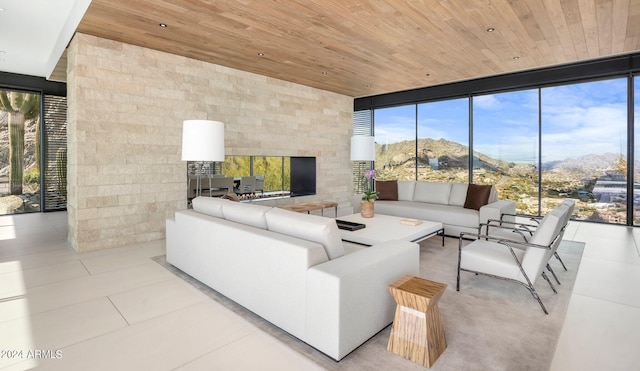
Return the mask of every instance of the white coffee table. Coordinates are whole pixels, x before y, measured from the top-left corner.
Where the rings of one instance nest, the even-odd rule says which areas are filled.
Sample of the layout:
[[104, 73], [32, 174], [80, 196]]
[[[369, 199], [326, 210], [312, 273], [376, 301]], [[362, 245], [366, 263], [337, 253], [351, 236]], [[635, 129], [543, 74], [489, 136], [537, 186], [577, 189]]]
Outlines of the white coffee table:
[[444, 247], [444, 230], [441, 222], [422, 221], [420, 225], [410, 225], [402, 224], [401, 221], [406, 218], [377, 214], [370, 218], [363, 218], [359, 213], [335, 218], [338, 220], [366, 224], [365, 228], [352, 231], [340, 229], [341, 236], [342, 240], [370, 246], [383, 242], [391, 240], [404, 240], [412, 242], [418, 242], [435, 235], [441, 235]]

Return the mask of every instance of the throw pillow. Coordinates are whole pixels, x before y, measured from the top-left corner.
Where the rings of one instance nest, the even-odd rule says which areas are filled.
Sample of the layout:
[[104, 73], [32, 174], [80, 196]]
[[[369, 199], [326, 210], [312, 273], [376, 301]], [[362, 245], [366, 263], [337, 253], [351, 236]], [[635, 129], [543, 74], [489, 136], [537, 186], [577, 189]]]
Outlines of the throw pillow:
[[375, 181], [375, 188], [378, 193], [378, 200], [391, 200], [398, 201], [398, 185], [397, 181]]
[[492, 186], [490, 185], [481, 185], [469, 184], [467, 191], [466, 199], [464, 204], [464, 208], [471, 209], [479, 210], [483, 206], [487, 204], [491, 192]]
[[229, 192], [227, 193], [220, 198], [224, 199], [239, 202], [240, 200], [236, 193], [232, 192]]

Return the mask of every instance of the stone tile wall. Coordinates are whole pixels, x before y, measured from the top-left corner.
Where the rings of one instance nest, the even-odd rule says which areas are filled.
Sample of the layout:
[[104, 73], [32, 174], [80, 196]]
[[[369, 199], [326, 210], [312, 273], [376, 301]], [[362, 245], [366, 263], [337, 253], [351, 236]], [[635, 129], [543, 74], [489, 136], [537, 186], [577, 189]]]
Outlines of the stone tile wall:
[[144, 48], [77, 33], [68, 50], [68, 188], [69, 242], [78, 251], [88, 251], [165, 238], [165, 221], [175, 210], [186, 208], [186, 163], [180, 160], [182, 121], [186, 119], [211, 119], [225, 122], [226, 155], [317, 156], [317, 195], [292, 199], [286, 202], [305, 202], [323, 199], [339, 201], [341, 208], [349, 208], [351, 173], [349, 157], [349, 140], [352, 130], [353, 98], [343, 95]]

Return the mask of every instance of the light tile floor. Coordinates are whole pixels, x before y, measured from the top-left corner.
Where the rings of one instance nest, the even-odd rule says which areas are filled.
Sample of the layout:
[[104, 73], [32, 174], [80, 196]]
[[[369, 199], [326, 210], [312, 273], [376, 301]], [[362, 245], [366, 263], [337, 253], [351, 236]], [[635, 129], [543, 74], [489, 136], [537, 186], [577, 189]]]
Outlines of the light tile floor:
[[0, 217], [0, 370], [24, 370], [36, 367], [45, 370], [288, 370], [315, 370], [317, 366], [172, 274], [149, 258], [164, 254], [164, 240], [120, 248], [78, 254], [66, 245], [66, 212]]
[[[121, 248], [78, 254], [66, 245], [66, 212], [0, 217], [0, 370], [22, 370], [36, 367], [47, 370], [310, 370], [319, 369], [315, 365], [168, 272], [149, 258], [164, 253], [164, 240]], [[587, 242], [573, 293], [551, 367], [553, 371], [582, 370], [637, 370], [640, 363], [640, 276], [639, 229], [588, 223], [571, 222], [564, 238]]]

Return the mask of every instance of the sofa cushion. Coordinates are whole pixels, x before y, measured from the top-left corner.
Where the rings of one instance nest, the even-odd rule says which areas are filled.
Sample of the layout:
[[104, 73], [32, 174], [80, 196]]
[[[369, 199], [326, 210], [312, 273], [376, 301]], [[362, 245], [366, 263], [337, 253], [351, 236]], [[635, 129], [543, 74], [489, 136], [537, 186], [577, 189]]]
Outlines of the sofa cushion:
[[492, 203], [497, 201], [499, 200], [498, 197], [497, 191], [495, 186], [491, 186], [491, 191], [489, 196], [488, 203]]
[[465, 203], [467, 194], [468, 184], [466, 183], [453, 183], [452, 186], [448, 204], [454, 206], [458, 206], [463, 207]]
[[414, 201], [436, 204], [448, 205], [451, 191], [451, 183], [441, 182], [428, 182], [420, 181], [416, 182], [413, 200]]
[[267, 223], [265, 217], [265, 213], [273, 208], [267, 206], [246, 204], [237, 202], [225, 201], [222, 205], [222, 211], [225, 219], [239, 223], [244, 224], [263, 229], [267, 229]]
[[376, 181], [375, 186], [378, 193], [378, 200], [398, 200], [398, 181]]
[[491, 193], [492, 185], [483, 185], [469, 184], [468, 187], [466, 199], [464, 204], [464, 208], [479, 210], [483, 206], [487, 204]]
[[412, 201], [415, 187], [415, 181], [397, 181], [398, 193], [398, 200], [403, 201]]
[[465, 209], [461, 207], [448, 205], [431, 204], [419, 202], [397, 201], [376, 201], [376, 213], [401, 217], [441, 222], [444, 225], [451, 225], [469, 228], [477, 229], [479, 224], [479, 212], [472, 209]]
[[278, 208], [273, 208], [266, 213], [266, 219], [269, 230], [274, 232], [283, 234], [318, 243], [323, 246], [329, 259], [334, 259], [344, 255], [345, 251], [342, 242], [340, 232], [334, 219], [327, 218], [315, 215], [304, 214]]
[[193, 199], [192, 202], [192, 206], [194, 211], [214, 217], [223, 218], [222, 205], [225, 203], [230, 202], [219, 198], [211, 197], [204, 197], [200, 196]]

